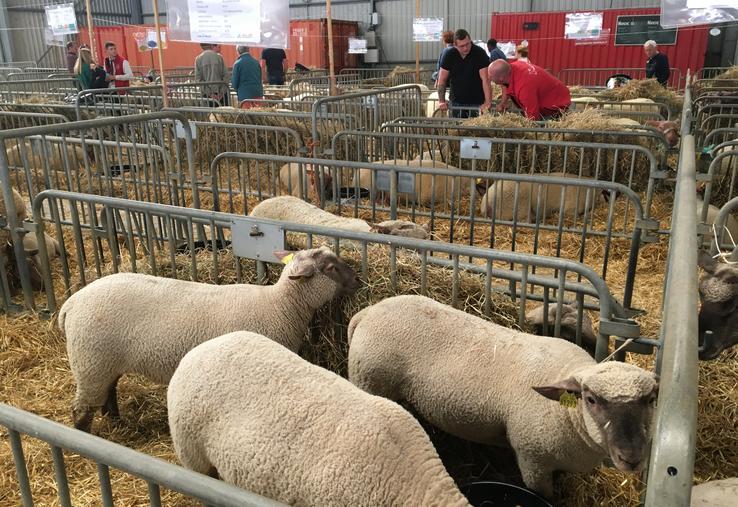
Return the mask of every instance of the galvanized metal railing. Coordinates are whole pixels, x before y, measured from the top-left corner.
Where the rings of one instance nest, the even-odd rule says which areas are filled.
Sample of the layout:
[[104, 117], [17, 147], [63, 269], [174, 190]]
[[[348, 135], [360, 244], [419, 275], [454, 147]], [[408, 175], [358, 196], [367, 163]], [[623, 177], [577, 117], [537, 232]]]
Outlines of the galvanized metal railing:
[[[304, 93], [308, 93], [313, 94], [323, 92], [327, 94], [330, 87], [330, 78], [326, 76], [317, 75], [319, 76], [300, 77], [296, 77], [289, 82], [289, 96], [295, 96]], [[362, 82], [361, 77], [357, 74], [340, 74], [335, 76], [337, 86], [346, 87], [358, 87]]]
[[0, 130], [4, 130], [20, 128], [25, 128], [58, 123], [64, 123], [69, 121], [65, 116], [58, 114], [39, 113], [8, 111], [0, 111]]
[[645, 507], [671, 506], [689, 507], [695, 457], [698, 396], [698, 309], [697, 226], [695, 213], [696, 197], [695, 140], [690, 130], [691, 116], [689, 89], [687, 89], [682, 120], [681, 147], [672, 220], [672, 232], [666, 270], [667, 277], [665, 289], [659, 353], [657, 357], [657, 371], [660, 375], [660, 384], [652, 447], [649, 463]]
[[17, 482], [23, 507], [33, 507], [34, 502], [26, 459], [23, 449], [22, 435], [47, 442], [52, 455], [58, 500], [61, 507], [72, 507], [72, 502], [64, 459], [65, 451], [83, 456], [97, 464], [102, 506], [113, 506], [113, 489], [109, 475], [109, 468], [115, 468], [147, 481], [150, 506], [161, 507], [160, 488], [165, 487], [214, 506], [229, 507], [285, 507], [280, 503], [251, 493], [225, 483], [81, 431], [63, 425], [8, 405], [0, 403], [0, 426], [6, 428], [15, 466]]
[[[610, 67], [612, 68], [571, 68], [563, 69], [558, 72], [558, 78], [565, 84], [569, 86], [577, 85], [582, 86], [594, 86], [605, 87], [607, 79], [614, 74], [624, 74], [628, 75], [633, 79], [646, 79], [645, 68]], [[680, 90], [684, 88], [685, 82], [680, 70], [681, 69], [671, 68], [668, 83], [671, 87]]]
[[[309, 166], [316, 180], [327, 182], [330, 174], [332, 184], [328, 186], [337, 204], [336, 213], [359, 217], [359, 211], [371, 212], [371, 221], [380, 221], [379, 214], [393, 219], [426, 220], [432, 232], [444, 231], [444, 242], [500, 248], [495, 236], [511, 236], [510, 250], [515, 251], [532, 245], [535, 255], [543, 243], [555, 244], [556, 257], [566, 257], [565, 249], [577, 245], [577, 261], [583, 264], [590, 244], [596, 238], [602, 241], [592, 248], [602, 249], [602, 262], [594, 267], [603, 279], [607, 278], [609, 260], [614, 238], [628, 241], [629, 257], [624, 285], [616, 290], [623, 290], [623, 305], [628, 310], [631, 304], [639, 250], [646, 235], [643, 209], [638, 195], [625, 186], [617, 183], [589, 179], [559, 178], [542, 174], [510, 174], [469, 170], [445, 169], [440, 161], [438, 168], [366, 163], [239, 153], [222, 153], [213, 160], [211, 170], [214, 209], [247, 214], [250, 209], [249, 198], [261, 200], [277, 195], [290, 194], [309, 199], [312, 188], [306, 173]], [[514, 188], [513, 200], [500, 195], [490, 209], [512, 210], [512, 220], [498, 216], [497, 210], [489, 217], [476, 211], [482, 198], [476, 194], [480, 187], [483, 193], [495, 183], [504, 181], [507, 189]], [[595, 201], [604, 196], [609, 199], [604, 226], [593, 224]], [[584, 199], [580, 210], [565, 209], [561, 196], [567, 189], [573, 189], [577, 200]], [[359, 197], [366, 183], [360, 185], [357, 173], [368, 184], [368, 201], [354, 198], [345, 205], [336, 197], [347, 192]], [[232, 166], [240, 167], [238, 161], [246, 162], [251, 171], [249, 176], [240, 173], [235, 179], [225, 169]], [[526, 190], [532, 191], [534, 198], [527, 211], [523, 211], [518, 196]], [[431, 187], [433, 195], [430, 202], [417, 203], [417, 195]], [[547, 202], [548, 185], [555, 186], [558, 203]], [[283, 166], [291, 165], [292, 177], [285, 182], [282, 178]], [[327, 203], [329, 196], [322, 191], [317, 200]], [[385, 205], [377, 204], [381, 193], [385, 198]], [[622, 221], [622, 225], [614, 226], [615, 218]], [[621, 200], [616, 212], [616, 197]], [[326, 189], [325, 185], [318, 184], [317, 189]]]
[[59, 79], [49, 79], [31, 80], [9, 81], [0, 82], [0, 101], [7, 102], [13, 102], [25, 99], [38, 99], [39, 96], [45, 96], [60, 100], [72, 93], [77, 93], [77, 80], [73, 78], [61, 78]]

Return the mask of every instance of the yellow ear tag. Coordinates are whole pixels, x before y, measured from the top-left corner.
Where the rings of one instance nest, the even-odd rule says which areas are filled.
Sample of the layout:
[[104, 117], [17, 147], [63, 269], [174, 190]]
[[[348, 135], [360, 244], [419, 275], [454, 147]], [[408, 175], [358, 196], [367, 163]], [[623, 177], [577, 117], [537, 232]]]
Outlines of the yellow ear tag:
[[565, 392], [560, 395], [559, 401], [560, 405], [569, 408], [575, 408], [577, 405], [577, 399], [575, 394], [569, 392]]
[[281, 262], [286, 265], [290, 263], [293, 259], [294, 258], [294, 254], [290, 254], [282, 258]]

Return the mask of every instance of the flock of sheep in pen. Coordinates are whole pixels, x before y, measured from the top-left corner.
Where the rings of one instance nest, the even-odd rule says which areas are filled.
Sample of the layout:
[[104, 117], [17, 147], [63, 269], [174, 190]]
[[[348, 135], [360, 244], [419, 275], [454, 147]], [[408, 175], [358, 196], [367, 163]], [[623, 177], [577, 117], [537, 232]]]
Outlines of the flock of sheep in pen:
[[[561, 339], [531, 334], [494, 323], [420, 295], [396, 295], [356, 312], [348, 324], [348, 379], [299, 357], [316, 313], [333, 301], [351, 297], [363, 284], [354, 268], [327, 246], [329, 239], [315, 238], [323, 247], [275, 253], [284, 266], [274, 285], [214, 285], [137, 273], [118, 273], [98, 278], [70, 296], [59, 310], [57, 325], [63, 336], [76, 389], [71, 409], [73, 426], [90, 433], [97, 411], [108, 417], [119, 417], [117, 385], [122, 376], [136, 374], [167, 387], [168, 422], [176, 456], [185, 467], [290, 505], [470, 505], [418, 419], [459, 439], [477, 444], [512, 447], [524, 485], [544, 497], [554, 499], [554, 472], [588, 472], [607, 460], [623, 472], [641, 472], [647, 465], [659, 379], [652, 371], [620, 361], [595, 362], [593, 355], [597, 337], [590, 317], [574, 304], [561, 305]], [[420, 239], [433, 239], [429, 227], [408, 218], [375, 222], [337, 215], [300, 198], [308, 181], [310, 195], [316, 203], [317, 169], [307, 166], [308, 179], [304, 182], [300, 164], [286, 163], [277, 173], [283, 195], [263, 200], [251, 209], [252, 217], [365, 233], [370, 232]], [[564, 182], [572, 173], [549, 172], [554, 181], [543, 189], [544, 210], [535, 203], [541, 192], [536, 186], [506, 185], [501, 181], [477, 187], [479, 217], [520, 223], [537, 214], [540, 220], [556, 213], [582, 215], [593, 197]], [[705, 273], [700, 282], [700, 359], [712, 360], [737, 343], [738, 268], [702, 253], [699, 262]], [[44, 288], [38, 244], [42, 240], [51, 261], [63, 253], [58, 241], [46, 232], [26, 232], [21, 249], [15, 248], [6, 229], [0, 235], [8, 263], [8, 287], [20, 289], [14, 256], [25, 251], [35, 291]], [[420, 207], [452, 200], [453, 176], [415, 175], [415, 193], [406, 196]], [[730, 505], [738, 485], [724, 482], [694, 488], [694, 502], [723, 495], [723, 499], [694, 505]], [[28, 144], [7, 150], [8, 166], [40, 166], [44, 163]], [[543, 305], [525, 311], [528, 324], [540, 335], [557, 316], [554, 304], [545, 317]], [[678, 123], [671, 121], [652, 122], [672, 148], [678, 144]], [[446, 153], [422, 152], [405, 166], [433, 168]], [[350, 185], [371, 190], [376, 173], [368, 169], [355, 171]], [[28, 202], [13, 188], [13, 206], [18, 224], [28, 219]], [[738, 240], [738, 223], [730, 216], [725, 227]], [[591, 107], [597, 98], [574, 99], [575, 107]], [[79, 147], [72, 146], [65, 158], [83, 158]], [[708, 223], [714, 221], [719, 209], [708, 203]], [[590, 205], [603, 204], [610, 194], [602, 191]], [[649, 98], [633, 103], [650, 111]], [[340, 248], [361, 248], [358, 244], [343, 241]], [[578, 325], [583, 346], [574, 343]], [[620, 124], [641, 123], [623, 117]], [[64, 165], [49, 158], [46, 165]], [[377, 203], [388, 197], [377, 192]]]

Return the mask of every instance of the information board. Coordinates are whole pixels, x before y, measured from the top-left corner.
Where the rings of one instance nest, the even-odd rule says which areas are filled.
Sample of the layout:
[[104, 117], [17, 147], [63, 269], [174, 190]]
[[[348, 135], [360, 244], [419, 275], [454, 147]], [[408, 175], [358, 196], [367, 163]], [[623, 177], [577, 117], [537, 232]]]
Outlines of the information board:
[[603, 21], [603, 14], [600, 12], [589, 12], [585, 13], [570, 13], [566, 14], [565, 27], [565, 39], [590, 39], [600, 37], [602, 31]]
[[349, 43], [349, 47], [348, 54], [365, 54], [368, 52], [367, 45], [367, 40], [362, 38], [350, 38], [348, 39]]
[[79, 33], [78, 32], [76, 16], [73, 2], [66, 4], [44, 6], [47, 20], [47, 25], [55, 36]]
[[443, 26], [444, 22], [443, 18], [414, 18], [413, 23], [413, 40], [416, 42], [426, 42], [431, 41], [435, 42], [441, 40], [441, 34], [443, 30]]
[[649, 40], [653, 40], [660, 45], [671, 45], [676, 44], [677, 33], [677, 29], [673, 28], [663, 28], [660, 23], [660, 15], [637, 15], [617, 16], [616, 26], [615, 45], [642, 45]]

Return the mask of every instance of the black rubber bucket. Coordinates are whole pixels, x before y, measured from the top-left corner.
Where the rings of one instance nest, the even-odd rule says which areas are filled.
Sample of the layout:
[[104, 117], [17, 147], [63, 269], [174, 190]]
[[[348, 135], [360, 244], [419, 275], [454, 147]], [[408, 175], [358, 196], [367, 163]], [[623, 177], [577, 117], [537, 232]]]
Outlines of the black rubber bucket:
[[466, 496], [469, 502], [475, 507], [554, 507], [552, 504], [532, 491], [521, 487], [506, 483], [486, 481], [482, 481], [469, 484], [461, 488], [462, 493]]
[[[357, 187], [340, 187], [339, 192], [340, 198], [345, 199], [357, 197]], [[371, 193], [369, 189], [359, 188], [358, 191], [358, 198], [362, 199], [370, 197]]]
[[111, 177], [121, 176], [123, 173], [130, 172], [137, 172], [137, 166], [130, 164], [117, 164], [109, 167]]

